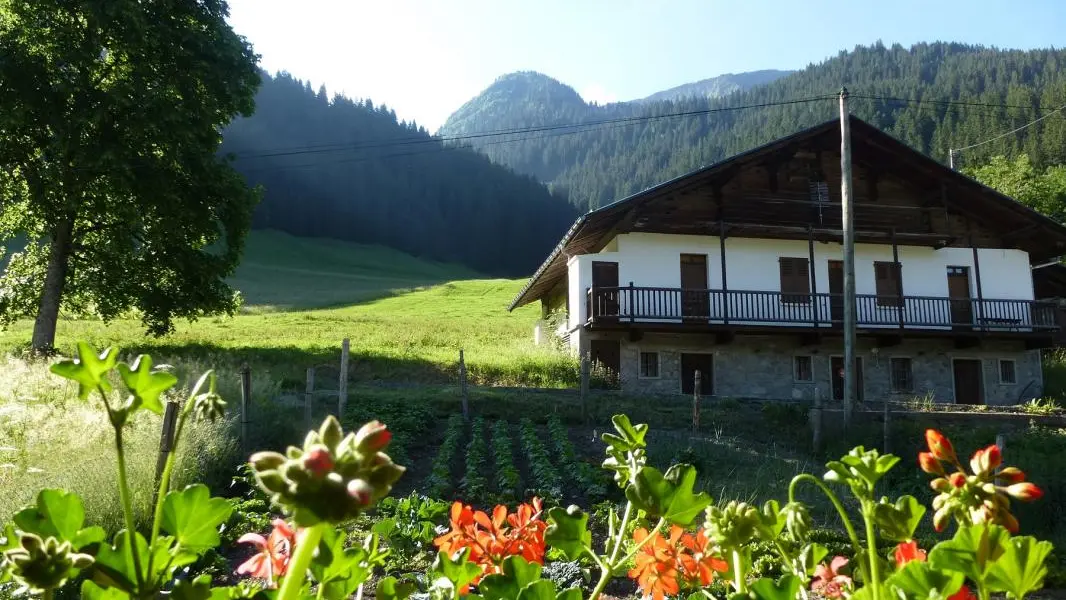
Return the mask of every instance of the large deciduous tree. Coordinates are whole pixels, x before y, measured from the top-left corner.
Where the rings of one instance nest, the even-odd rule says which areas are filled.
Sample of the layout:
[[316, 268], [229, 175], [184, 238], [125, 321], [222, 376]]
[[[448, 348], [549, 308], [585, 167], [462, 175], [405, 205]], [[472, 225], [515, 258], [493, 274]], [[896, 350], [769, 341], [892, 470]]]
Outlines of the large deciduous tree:
[[60, 309], [95, 314], [106, 320], [136, 309], [149, 333], [160, 335], [173, 330], [173, 320], [234, 311], [240, 297], [223, 281], [237, 266], [257, 195], [218, 153], [222, 127], [236, 116], [251, 114], [260, 77], [252, 47], [227, 25], [228, 6], [224, 0], [0, 0], [0, 236], [20, 250], [10, 256], [0, 283], [0, 315], [7, 320], [34, 315], [33, 350], [45, 351], [53, 348]]
[[1066, 165], [1052, 165], [1042, 171], [1034, 167], [1027, 154], [1021, 154], [1012, 161], [1001, 155], [994, 156], [987, 164], [964, 171], [969, 175], [989, 186], [1048, 216], [1061, 222], [1066, 222]]

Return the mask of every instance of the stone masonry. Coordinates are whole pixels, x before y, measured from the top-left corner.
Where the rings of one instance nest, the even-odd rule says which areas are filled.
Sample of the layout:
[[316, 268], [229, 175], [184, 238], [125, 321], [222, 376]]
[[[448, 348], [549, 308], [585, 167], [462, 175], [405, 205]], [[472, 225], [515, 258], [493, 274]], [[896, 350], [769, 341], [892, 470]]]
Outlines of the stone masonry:
[[[801, 346], [795, 336], [738, 336], [731, 343], [717, 344], [711, 335], [646, 334], [639, 342], [616, 336], [621, 348], [620, 378], [623, 391], [634, 393], [681, 394], [681, 353], [714, 354], [714, 396], [740, 398], [814, 400], [828, 401], [832, 398], [831, 357], [844, 355], [841, 341], [829, 339], [818, 345]], [[863, 399], [876, 402], [887, 398], [897, 402], [925, 396], [942, 403], [954, 403], [953, 359], [978, 359], [982, 361], [984, 402], [990, 405], [1015, 404], [1042, 393], [1043, 384], [1039, 350], [1025, 350], [1021, 342], [986, 342], [975, 348], [955, 349], [950, 340], [927, 339], [907, 340], [896, 346], [877, 348], [872, 341], [860, 338], [856, 353], [863, 363]], [[893, 392], [890, 363], [893, 356], [911, 358], [913, 387], [910, 392]], [[654, 378], [640, 377], [640, 352], [657, 352], [659, 361], [659, 376]], [[795, 381], [793, 360], [797, 356], [811, 356], [813, 381]], [[1000, 384], [1000, 360], [1014, 360], [1016, 383]], [[609, 339], [610, 335], [600, 334], [599, 339]]]

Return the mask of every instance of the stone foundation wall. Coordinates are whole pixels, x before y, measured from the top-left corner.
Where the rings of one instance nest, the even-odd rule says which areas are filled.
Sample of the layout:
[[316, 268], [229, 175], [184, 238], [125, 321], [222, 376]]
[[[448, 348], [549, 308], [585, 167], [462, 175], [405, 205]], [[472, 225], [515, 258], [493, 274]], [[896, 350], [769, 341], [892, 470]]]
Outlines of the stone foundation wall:
[[[636, 393], [681, 394], [681, 353], [709, 353], [714, 355], [714, 395], [724, 397], [808, 400], [819, 399], [828, 403], [832, 396], [831, 357], [844, 355], [840, 340], [829, 340], [817, 345], [801, 346], [795, 336], [737, 336], [731, 343], [717, 344], [713, 335], [659, 335], [647, 334], [639, 342], [617, 335], [621, 350], [620, 378], [623, 391]], [[1040, 356], [1038, 350], [1025, 350], [1021, 342], [987, 342], [976, 348], [955, 350], [950, 340], [923, 339], [906, 341], [898, 346], [876, 348], [870, 340], [859, 339], [856, 354], [863, 362], [863, 398], [870, 401], [892, 400], [901, 401], [928, 394], [935, 402], [954, 403], [953, 359], [978, 359], [982, 361], [984, 401], [990, 405], [1016, 404], [1041, 392], [1043, 387]], [[899, 393], [892, 391], [891, 357], [911, 358], [913, 387], [911, 392]], [[657, 352], [659, 357], [659, 376], [655, 378], [640, 377], [640, 352]], [[814, 381], [796, 381], [794, 377], [794, 356], [811, 356]], [[999, 372], [1001, 358], [1015, 360], [1016, 384], [1000, 384]], [[598, 333], [598, 340], [612, 337]]]

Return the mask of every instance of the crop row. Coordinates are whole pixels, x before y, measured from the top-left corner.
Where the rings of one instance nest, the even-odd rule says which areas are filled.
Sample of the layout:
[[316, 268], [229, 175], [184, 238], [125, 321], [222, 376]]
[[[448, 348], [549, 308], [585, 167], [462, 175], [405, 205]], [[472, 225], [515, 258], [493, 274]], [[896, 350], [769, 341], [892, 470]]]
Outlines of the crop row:
[[552, 504], [560, 502], [562, 498], [562, 481], [558, 471], [552, 464], [549, 453], [541, 441], [532, 422], [527, 418], [523, 418], [520, 423], [520, 433], [523, 450], [528, 458], [531, 482], [536, 482], [526, 491], [544, 499], [546, 503]]
[[520, 476], [513, 457], [509, 423], [505, 420], [499, 420], [494, 423], [492, 431], [492, 441], [496, 472], [495, 480], [500, 502], [510, 503], [520, 498], [522, 493]]
[[447, 420], [444, 439], [435, 457], [430, 475], [426, 479], [425, 484], [426, 494], [432, 498], [445, 498], [450, 496], [452, 491], [452, 464], [458, 450], [464, 434], [464, 421], [461, 415], [453, 415]]
[[578, 458], [574, 447], [569, 438], [566, 428], [558, 417], [554, 415], [548, 421], [549, 436], [559, 464], [559, 468], [582, 490], [591, 503], [605, 498], [607, 491], [603, 476], [603, 471]]
[[484, 431], [484, 418], [476, 417], [472, 422], [465, 463], [465, 476], [462, 480], [461, 487], [464, 499], [468, 502], [475, 502], [487, 498], [490, 491], [488, 479], [485, 474], [487, 469], [487, 450]]

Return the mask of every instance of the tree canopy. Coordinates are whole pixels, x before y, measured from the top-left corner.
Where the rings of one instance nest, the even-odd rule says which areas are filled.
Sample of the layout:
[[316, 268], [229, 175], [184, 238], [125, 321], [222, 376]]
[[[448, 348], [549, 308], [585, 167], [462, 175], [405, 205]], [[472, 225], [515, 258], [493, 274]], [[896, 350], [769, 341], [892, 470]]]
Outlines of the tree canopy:
[[994, 156], [987, 164], [964, 170], [967, 174], [988, 186], [1044, 214], [1061, 222], [1066, 222], [1066, 165], [1051, 165], [1042, 170], [1035, 167], [1027, 154], [1020, 154], [1012, 161], [1001, 155]]
[[0, 286], [0, 312], [4, 319], [36, 316], [32, 345], [35, 350], [50, 350], [60, 309], [88, 311], [108, 320], [135, 308], [151, 334], [170, 332], [174, 320], [233, 310], [239, 298], [223, 281], [238, 263], [257, 197], [227, 163], [217, 156], [221, 128], [238, 114], [251, 114], [259, 77], [252, 48], [225, 23], [229, 8], [224, 0], [169, 2], [154, 0], [38, 0], [31, 2], [0, 0], [0, 201], [0, 233], [6, 241], [23, 247], [9, 257]]

